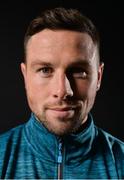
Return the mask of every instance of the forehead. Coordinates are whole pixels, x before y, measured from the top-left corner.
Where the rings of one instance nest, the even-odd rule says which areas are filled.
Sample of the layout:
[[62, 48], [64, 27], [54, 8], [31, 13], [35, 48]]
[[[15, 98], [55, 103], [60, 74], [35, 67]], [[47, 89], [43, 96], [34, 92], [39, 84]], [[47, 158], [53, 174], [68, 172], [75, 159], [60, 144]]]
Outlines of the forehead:
[[26, 55], [27, 60], [29, 61], [37, 59], [48, 59], [50, 60], [55, 58], [61, 60], [62, 58], [63, 62], [65, 58], [67, 60], [74, 59], [86, 59], [90, 60], [92, 58], [96, 48], [90, 36], [86, 33], [72, 31], [64, 30], [58, 30], [54, 31], [52, 30], [46, 29], [32, 36], [29, 40], [27, 44]]

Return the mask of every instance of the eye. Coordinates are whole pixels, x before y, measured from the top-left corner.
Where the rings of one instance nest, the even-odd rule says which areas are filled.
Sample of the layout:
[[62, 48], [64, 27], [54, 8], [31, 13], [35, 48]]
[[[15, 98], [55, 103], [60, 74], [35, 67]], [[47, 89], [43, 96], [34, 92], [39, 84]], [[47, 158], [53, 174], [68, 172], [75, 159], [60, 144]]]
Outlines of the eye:
[[73, 77], [76, 78], [86, 79], [88, 75], [86, 71], [87, 70], [82, 69], [84, 68], [79, 67], [75, 67], [71, 69], [70, 72]]
[[77, 72], [79, 73], [74, 73], [74, 77], [79, 78], [86, 79], [87, 75], [86, 72]]
[[43, 67], [39, 69], [38, 72], [40, 72], [41, 76], [46, 77], [48, 77], [52, 75], [53, 69], [50, 67]]

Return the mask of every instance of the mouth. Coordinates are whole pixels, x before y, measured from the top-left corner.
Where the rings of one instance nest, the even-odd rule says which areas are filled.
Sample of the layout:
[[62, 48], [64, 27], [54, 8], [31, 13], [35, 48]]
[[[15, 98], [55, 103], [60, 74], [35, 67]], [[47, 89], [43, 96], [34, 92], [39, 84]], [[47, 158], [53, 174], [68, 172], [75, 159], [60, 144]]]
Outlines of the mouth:
[[68, 111], [74, 109], [74, 107], [53, 107], [55, 108], [50, 108], [51, 110], [60, 111]]
[[74, 116], [76, 108], [71, 106], [72, 107], [57, 107], [49, 108], [48, 110], [52, 116], [53, 115], [54, 117], [63, 118], [70, 118]]

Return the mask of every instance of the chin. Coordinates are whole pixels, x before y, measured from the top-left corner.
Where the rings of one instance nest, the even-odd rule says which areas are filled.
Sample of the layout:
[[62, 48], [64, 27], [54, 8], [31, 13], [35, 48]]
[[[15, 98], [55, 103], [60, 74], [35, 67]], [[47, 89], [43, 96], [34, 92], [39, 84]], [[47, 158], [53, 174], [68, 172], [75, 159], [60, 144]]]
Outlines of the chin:
[[82, 120], [79, 117], [78, 121], [77, 118], [73, 117], [69, 118], [65, 119], [67, 118], [64, 118], [60, 117], [62, 118], [50, 117], [46, 117], [46, 114], [43, 115], [42, 113], [42, 116], [37, 116], [38, 118], [42, 123], [47, 130], [52, 133], [56, 135], [61, 136], [69, 134], [76, 132], [81, 125], [82, 124]]
[[60, 129], [62, 130], [55, 129], [57, 130], [50, 128], [52, 129], [49, 129], [50, 132], [58, 136], [62, 136], [67, 135], [72, 133], [74, 131], [71, 129], [62, 129], [64, 130]]
[[77, 131], [79, 127], [80, 126], [76, 124], [71, 122], [72, 123], [68, 122], [63, 122], [56, 124], [51, 124], [47, 122], [42, 122], [44, 125], [48, 130], [50, 132], [56, 135], [60, 136], [67, 135], [73, 133]]

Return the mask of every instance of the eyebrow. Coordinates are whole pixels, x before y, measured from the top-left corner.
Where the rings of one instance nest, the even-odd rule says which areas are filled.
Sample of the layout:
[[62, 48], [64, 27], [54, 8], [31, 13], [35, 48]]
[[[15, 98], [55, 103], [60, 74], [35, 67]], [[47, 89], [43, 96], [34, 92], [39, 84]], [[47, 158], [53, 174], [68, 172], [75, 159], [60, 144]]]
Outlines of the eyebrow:
[[79, 66], [90, 67], [91, 66], [91, 62], [89, 60], [83, 59], [79, 59], [75, 62], [72, 62], [70, 65], [70, 67]]
[[91, 63], [87, 60], [78, 60], [75, 62], [70, 63], [73, 65], [87, 65]]
[[38, 66], [42, 66], [40, 65], [45, 66], [53, 66], [52, 63], [44, 61], [38, 60], [37, 61], [33, 61], [31, 64], [31, 67]]

